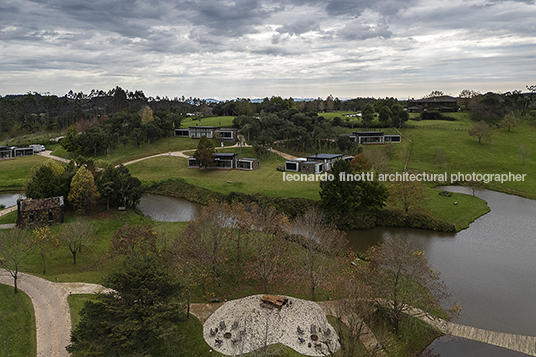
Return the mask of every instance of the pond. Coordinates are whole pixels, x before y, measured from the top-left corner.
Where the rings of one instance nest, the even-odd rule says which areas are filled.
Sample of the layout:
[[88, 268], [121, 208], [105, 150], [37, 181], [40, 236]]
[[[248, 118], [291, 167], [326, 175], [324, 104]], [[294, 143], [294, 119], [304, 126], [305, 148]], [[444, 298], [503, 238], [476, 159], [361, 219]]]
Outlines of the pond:
[[4, 205], [6, 208], [17, 204], [17, 199], [19, 198], [23, 198], [25, 197], [22, 193], [18, 192], [0, 192], [0, 205]]
[[[364, 251], [371, 245], [379, 243], [387, 237], [402, 238], [407, 237], [416, 249], [425, 251], [431, 266], [441, 272], [452, 296], [452, 300], [461, 304], [463, 316], [456, 322], [494, 331], [536, 336], [536, 219], [536, 201], [491, 191], [476, 192], [478, 196], [487, 201], [491, 211], [471, 224], [469, 228], [456, 234], [451, 234], [415, 229], [391, 228], [377, 228], [365, 231], [350, 231], [347, 237], [354, 248], [359, 251]], [[465, 193], [471, 192], [462, 187], [448, 187], [449, 191]]]
[[183, 199], [156, 195], [144, 195], [141, 200], [137, 208], [154, 221], [169, 222], [186, 222], [191, 220], [200, 209], [201, 206]]
[[[404, 228], [379, 228], [363, 231], [349, 231], [347, 237], [355, 250], [364, 251], [370, 246], [379, 243], [388, 236], [409, 238], [415, 249], [424, 250], [433, 268], [441, 272], [452, 296], [452, 300], [461, 304], [463, 316], [456, 322], [494, 331], [536, 336], [536, 219], [536, 201], [491, 191], [483, 191], [476, 194], [487, 202], [492, 210], [471, 224], [469, 228], [456, 234]], [[144, 197], [139, 207], [142, 212], [158, 221], [187, 221], [198, 211], [200, 206], [184, 200], [161, 196], [150, 195]], [[463, 187], [448, 187], [448, 191], [471, 193]]]

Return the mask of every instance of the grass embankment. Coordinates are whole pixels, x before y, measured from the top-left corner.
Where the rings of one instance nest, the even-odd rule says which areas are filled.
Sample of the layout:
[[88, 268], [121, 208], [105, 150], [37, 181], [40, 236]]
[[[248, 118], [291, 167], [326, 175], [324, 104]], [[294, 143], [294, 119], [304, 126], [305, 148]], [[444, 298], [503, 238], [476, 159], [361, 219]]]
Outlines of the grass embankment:
[[[466, 174], [509, 174], [526, 174], [524, 181], [509, 181], [502, 183], [493, 182], [486, 185], [486, 188], [526, 197], [536, 200], [536, 180], [532, 176], [536, 169], [536, 161], [534, 157], [536, 153], [536, 144], [534, 140], [536, 133], [536, 127], [522, 120], [520, 125], [509, 132], [506, 128], [493, 130], [492, 137], [482, 139], [482, 143], [478, 144], [478, 139], [469, 136], [467, 130], [474, 124], [465, 113], [447, 114], [456, 117], [457, 121], [409, 121], [408, 125], [414, 125], [415, 129], [401, 129], [402, 134], [413, 141], [410, 161], [408, 169], [433, 173], [439, 173], [448, 172], [450, 181], [451, 175], [459, 173]], [[526, 147], [530, 152], [523, 166], [523, 160], [520, 154], [520, 147]], [[446, 160], [442, 163], [441, 168], [437, 161], [438, 151], [443, 153]]]
[[44, 163], [47, 159], [38, 155], [33, 156], [19, 157], [11, 159], [0, 160], [0, 191], [14, 191], [21, 190], [24, 184], [24, 181], [32, 166]]
[[2, 216], [0, 216], [0, 224], [9, 224], [16, 223], [17, 215], [17, 211], [14, 211]]
[[31, 300], [24, 292], [20, 291], [15, 295], [13, 287], [0, 284], [0, 356], [26, 356], [31, 357], [36, 356], [36, 336], [35, 319], [33, 307]]

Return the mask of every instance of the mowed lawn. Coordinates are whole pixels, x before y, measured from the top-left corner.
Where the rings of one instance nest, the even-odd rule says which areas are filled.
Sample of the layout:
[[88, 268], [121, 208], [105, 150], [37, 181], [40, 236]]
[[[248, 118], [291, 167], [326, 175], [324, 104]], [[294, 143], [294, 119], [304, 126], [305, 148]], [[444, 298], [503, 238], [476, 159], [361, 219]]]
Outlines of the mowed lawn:
[[8, 190], [12, 188], [19, 188], [23, 186], [24, 181], [28, 174], [32, 166], [44, 163], [47, 159], [38, 155], [33, 155], [35, 156], [19, 157], [14, 159], [0, 160], [0, 190]]
[[35, 320], [33, 306], [31, 300], [24, 292], [20, 291], [14, 295], [14, 288], [7, 285], [0, 284], [0, 356], [25, 356], [32, 357], [36, 355], [36, 337]]
[[[403, 129], [402, 133], [413, 141], [410, 162], [408, 168], [433, 173], [449, 172], [449, 178], [451, 173], [474, 174], [526, 174], [524, 181], [512, 181], [501, 183], [490, 183], [487, 187], [494, 190], [499, 190], [536, 199], [536, 181], [534, 175], [536, 171], [536, 143], [534, 139], [536, 135], [536, 127], [527, 123], [523, 123], [518, 127], [512, 128], [510, 132], [506, 129], [494, 129], [491, 138], [484, 138], [480, 145], [477, 138], [469, 136], [466, 130], [435, 129], [430, 127], [446, 126], [456, 122], [456, 128], [470, 128], [472, 124], [467, 118], [454, 122], [432, 121], [424, 121], [417, 123], [423, 128], [415, 129]], [[444, 152], [447, 163], [446, 167], [440, 167], [436, 160], [438, 151]], [[522, 146], [529, 148], [530, 154], [525, 160], [525, 165], [519, 153]]]
[[229, 126], [233, 125], [234, 116], [217, 116], [215, 117], [205, 117], [200, 120], [193, 120], [192, 118], [188, 118], [182, 121], [181, 126], [183, 128], [187, 128], [193, 126], [214, 126], [218, 127], [225, 126]]
[[[291, 182], [283, 180], [283, 172], [277, 171], [278, 164], [283, 164], [286, 160], [275, 154], [271, 154], [269, 159], [261, 161], [261, 168], [253, 171], [231, 170], [215, 170], [191, 169], [187, 168], [188, 163], [186, 158], [172, 157], [161, 157], [142, 161], [128, 166], [131, 174], [142, 180], [159, 180], [176, 177], [185, 179], [188, 183], [222, 193], [241, 192], [250, 194], [261, 193], [276, 197], [299, 197], [319, 200], [319, 182]], [[241, 157], [254, 157], [251, 149], [247, 148], [242, 151]], [[219, 152], [240, 151], [237, 149], [224, 149]]]

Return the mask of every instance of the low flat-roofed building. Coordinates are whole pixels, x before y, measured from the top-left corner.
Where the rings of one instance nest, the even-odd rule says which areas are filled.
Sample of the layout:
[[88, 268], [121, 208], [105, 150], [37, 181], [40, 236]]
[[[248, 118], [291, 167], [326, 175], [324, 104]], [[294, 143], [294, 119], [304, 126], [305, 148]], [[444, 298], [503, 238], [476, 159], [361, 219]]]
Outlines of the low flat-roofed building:
[[360, 132], [355, 132], [349, 135], [349, 140], [365, 145], [380, 144], [384, 144], [390, 142], [397, 143], [401, 142], [401, 136], [396, 134], [385, 135], [384, 132], [376, 131], [364, 131]]
[[64, 200], [62, 195], [58, 197], [54, 197], [41, 199], [34, 199], [18, 200], [17, 203], [18, 214], [17, 221], [17, 227], [23, 228], [44, 226], [64, 222]]

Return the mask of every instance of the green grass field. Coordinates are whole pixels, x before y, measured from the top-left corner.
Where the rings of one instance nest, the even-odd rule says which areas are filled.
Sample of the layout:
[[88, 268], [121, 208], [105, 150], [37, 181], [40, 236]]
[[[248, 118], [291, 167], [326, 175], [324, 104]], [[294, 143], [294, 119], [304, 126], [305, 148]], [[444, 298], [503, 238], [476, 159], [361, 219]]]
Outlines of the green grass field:
[[35, 156], [19, 157], [14, 159], [0, 160], [0, 191], [18, 190], [22, 188], [24, 181], [32, 166], [44, 163], [47, 159], [38, 155], [33, 155]]
[[225, 126], [231, 126], [234, 118], [234, 116], [217, 116], [213, 117], [205, 117], [200, 120], [194, 120], [191, 118], [184, 119], [180, 126], [183, 128], [187, 128], [191, 126], [218, 126], [216, 127]]
[[34, 311], [31, 300], [24, 292], [20, 291], [14, 295], [14, 289], [10, 286], [0, 284], [0, 356], [18, 356], [31, 357], [36, 356], [36, 335]]
[[[283, 172], [276, 171], [278, 164], [283, 164], [286, 160], [275, 154], [271, 154], [269, 159], [261, 161], [261, 169], [252, 171], [230, 170], [218, 170], [188, 169], [187, 159], [176, 157], [165, 157], [146, 160], [127, 166], [132, 174], [142, 180], [160, 180], [175, 177], [184, 178], [188, 183], [222, 193], [241, 192], [252, 194], [261, 193], [276, 197], [299, 197], [315, 199], [319, 199], [318, 191], [320, 186], [318, 182], [294, 182], [283, 181]], [[240, 157], [256, 157], [251, 148], [243, 148]], [[224, 149], [217, 152], [239, 152], [239, 149]]]
[[[454, 130], [430, 128], [429, 126], [456, 125], [460, 128], [470, 128], [472, 123], [465, 114], [461, 113], [457, 122], [444, 121], [423, 121], [419, 122], [420, 129], [402, 129], [402, 133], [413, 142], [411, 153], [411, 158], [408, 169], [437, 173], [448, 172], [449, 176], [456, 173], [470, 174], [474, 172], [478, 174], [527, 174], [524, 181], [497, 183], [488, 184], [487, 188], [528, 197], [534, 199], [536, 198], [536, 180], [532, 175], [536, 170], [536, 146], [534, 140], [536, 133], [536, 127], [526, 123], [521, 123], [519, 127], [512, 128], [510, 132], [506, 129], [495, 129], [491, 137], [483, 140], [479, 145], [478, 139], [469, 136], [466, 130]], [[442, 151], [447, 159], [446, 167], [440, 168], [436, 161], [437, 151]], [[531, 156], [525, 159], [525, 166], [519, 152], [522, 145], [532, 150]]]

